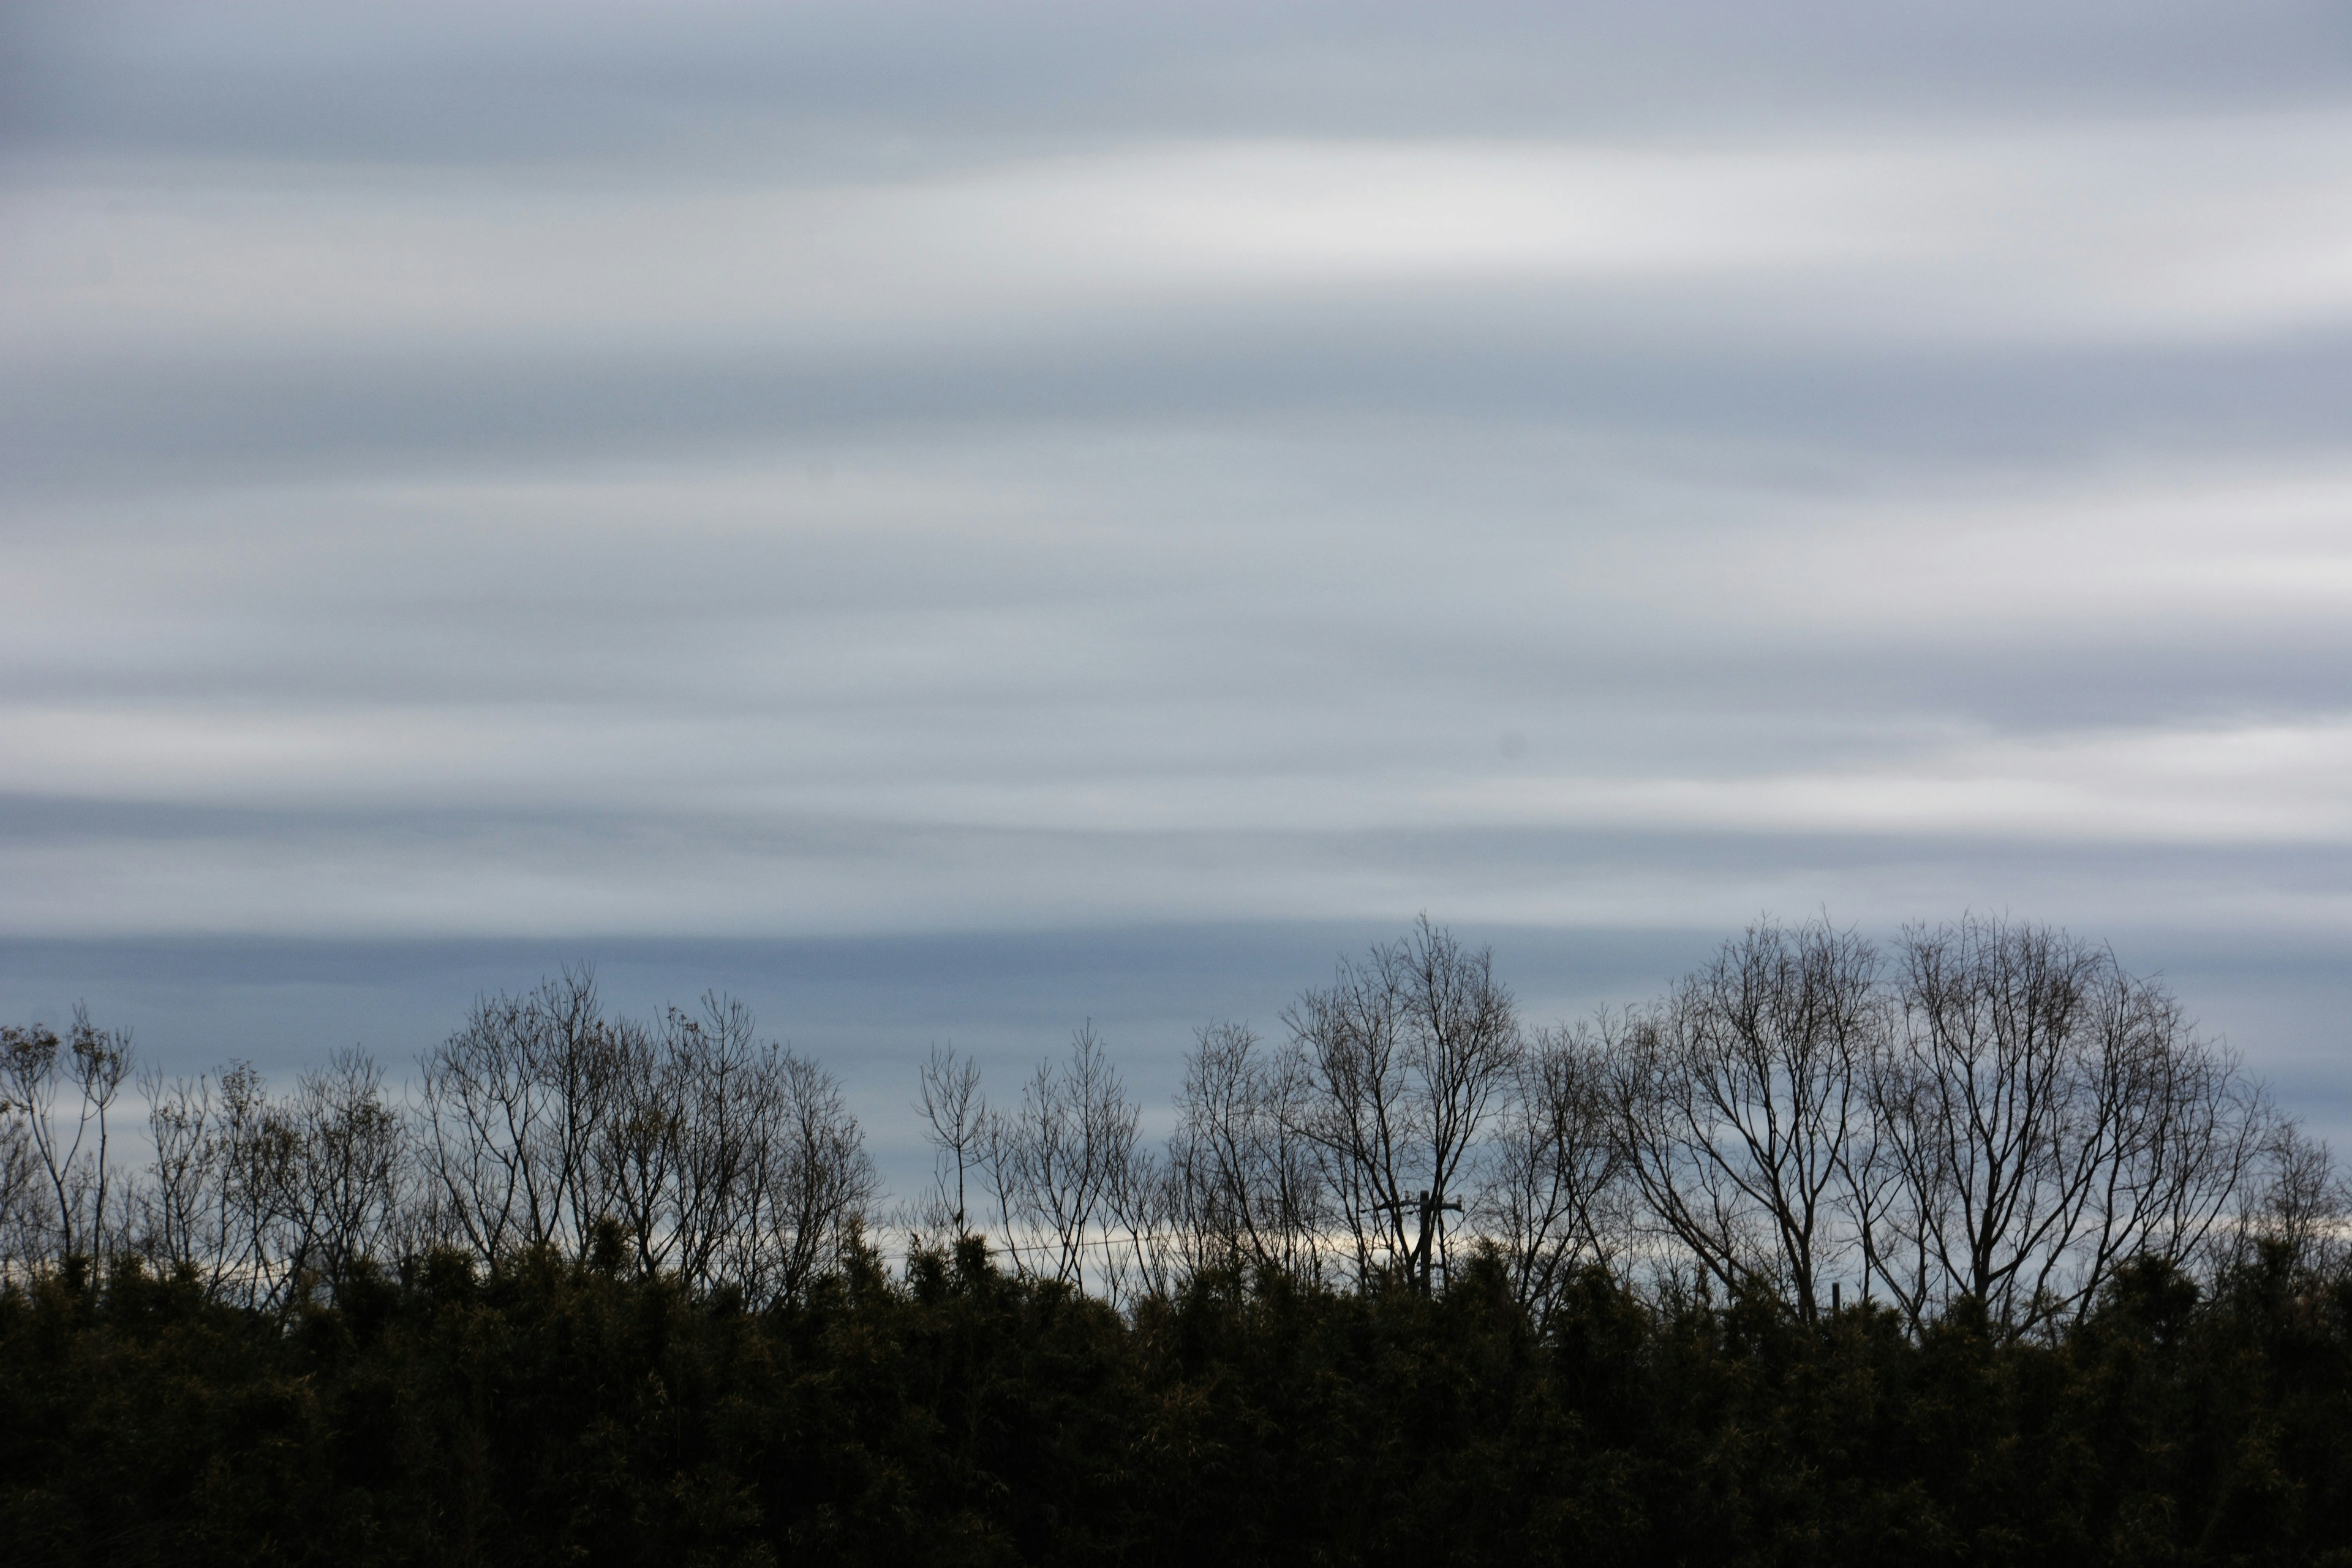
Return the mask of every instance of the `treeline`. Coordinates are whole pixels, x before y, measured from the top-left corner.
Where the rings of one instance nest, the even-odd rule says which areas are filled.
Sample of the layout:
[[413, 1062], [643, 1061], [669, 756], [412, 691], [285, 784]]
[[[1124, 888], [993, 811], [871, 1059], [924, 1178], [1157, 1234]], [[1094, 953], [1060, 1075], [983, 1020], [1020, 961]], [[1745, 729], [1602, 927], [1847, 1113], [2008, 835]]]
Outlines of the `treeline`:
[[[1841, 1300], [1889, 1306], [1913, 1334], [1966, 1299], [2005, 1334], [2078, 1323], [2123, 1261], [2157, 1258], [2201, 1279], [2265, 1234], [2331, 1258], [2345, 1202], [2332, 1166], [2158, 984], [2126, 973], [2105, 950], [2042, 927], [1969, 920], [1906, 931], [1887, 951], [1822, 923], [1756, 926], [1652, 1004], [1578, 1026], [1527, 1030], [1488, 956], [1426, 922], [1299, 994], [1271, 1041], [1234, 1022], [1200, 1029], [1164, 1145], [1140, 1137], [1141, 1113], [1091, 1027], [994, 1104], [974, 1064], [937, 1049], [920, 1070], [918, 1107], [940, 1159], [932, 1190], [887, 1205], [836, 1082], [811, 1060], [760, 1039], [746, 1008], [717, 995], [650, 1024], [608, 1015], [585, 973], [476, 1002], [465, 1027], [425, 1052], [402, 1093], [364, 1054], [342, 1052], [278, 1095], [246, 1064], [184, 1080], [138, 1070], [127, 1037], [95, 1026], [0, 1028], [0, 1267], [17, 1279], [81, 1258], [138, 1258], [157, 1275], [190, 1274], [211, 1298], [260, 1310], [441, 1250], [484, 1266], [534, 1248], [582, 1258], [601, 1225], [616, 1229], [629, 1269], [764, 1305], [795, 1297], [860, 1235], [943, 1247], [981, 1234], [1013, 1271], [1085, 1289], [1128, 1308], [1207, 1269], [1277, 1272], [1300, 1283], [1432, 1291], [1475, 1251], [1492, 1251], [1538, 1327], [1581, 1269], [1597, 1265], [1648, 1292], [1772, 1295], [1807, 1322]], [[152, 1158], [123, 1170], [119, 1101], [135, 1083]]]
[[1807, 1322], [1843, 1299], [1890, 1306], [1912, 1333], [1968, 1299], [2004, 1334], [2080, 1321], [2118, 1265], [2140, 1258], [2206, 1273], [2264, 1232], [2330, 1247], [2344, 1195], [2324, 1151], [2302, 1139], [2227, 1049], [2200, 1036], [2160, 984], [2126, 973], [2108, 952], [2046, 928], [1974, 920], [1906, 931], [1890, 954], [1826, 924], [1756, 926], [1654, 1004], [1581, 1026], [1527, 1031], [1490, 962], [1427, 923], [1298, 996], [1274, 1043], [1234, 1023], [1203, 1027], [1187, 1061], [1174, 1136], [1158, 1152], [1138, 1140], [1139, 1115], [1090, 1030], [999, 1109], [985, 1104], [973, 1066], [937, 1052], [923, 1071], [920, 1106], [941, 1159], [938, 1184], [916, 1217], [935, 1239], [983, 1229], [1015, 1268], [1095, 1288], [1116, 1301], [1163, 1294], [1202, 1268], [1273, 1270], [1307, 1281], [1430, 1291], [1470, 1252], [1492, 1250], [1538, 1327], [1582, 1269], [1597, 1265], [1651, 1291], [1774, 1296]]
[[65, 1035], [41, 1026], [0, 1028], [0, 1262], [16, 1277], [53, 1271], [73, 1259], [137, 1259], [152, 1273], [193, 1280], [208, 1298], [266, 1311], [433, 1254], [459, 1253], [481, 1266], [536, 1249], [583, 1257], [602, 1225], [640, 1277], [673, 1276], [696, 1291], [725, 1287], [761, 1305], [789, 1298], [834, 1261], [874, 1210], [877, 1179], [835, 1080], [804, 1058], [758, 1038], [747, 1008], [713, 995], [696, 1015], [673, 1008], [655, 1026], [605, 1015], [586, 973], [549, 980], [530, 993], [478, 999], [465, 1027], [422, 1055], [415, 1093], [394, 1097], [379, 1065], [360, 1051], [341, 1052], [278, 1096], [241, 1062], [193, 1079], [139, 1074], [153, 1159], [134, 1173], [120, 1170], [110, 1120], [134, 1068], [130, 1041], [78, 1016]]
[[[1654, 1003], [1579, 1026], [1527, 1029], [1489, 958], [1425, 922], [1299, 994], [1271, 1039], [1228, 1022], [1198, 1032], [1167, 1140], [1153, 1141], [1092, 1029], [992, 1101], [974, 1064], [935, 1050], [915, 1087], [938, 1159], [929, 1191], [886, 1199], [835, 1081], [720, 998], [648, 1024], [608, 1015], [584, 973], [482, 1001], [396, 1094], [373, 1062], [346, 1053], [277, 1094], [241, 1065], [183, 1082], [140, 1071], [127, 1040], [90, 1024], [0, 1030], [0, 1532], [17, 1561], [511, 1561], [1376, 1562], [2311, 1562], [2352, 1544], [2352, 1287], [2336, 1173], [2164, 989], [2063, 931], [1971, 919], [1874, 945], [1824, 924], [1756, 926]], [[123, 1168], [124, 1089], [146, 1110], [152, 1157]]]

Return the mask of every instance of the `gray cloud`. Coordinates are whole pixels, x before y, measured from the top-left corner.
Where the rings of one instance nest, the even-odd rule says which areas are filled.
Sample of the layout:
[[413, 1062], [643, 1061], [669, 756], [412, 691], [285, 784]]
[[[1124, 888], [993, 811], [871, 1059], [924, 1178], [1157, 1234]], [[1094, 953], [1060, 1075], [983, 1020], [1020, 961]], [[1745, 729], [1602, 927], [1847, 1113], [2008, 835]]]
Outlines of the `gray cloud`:
[[[2313, 998], [2352, 922], [2352, 49], [2336, 7], [2232, 5], [1329, 7], [16, 5], [0, 26], [0, 935], [88, 938], [134, 969], [153, 945], [333, 933], [421, 984], [385, 942], [833, 942], [1021, 941], [1034, 1017], [1090, 931], [1159, 921], [1180, 969], [1237, 931], [1370, 932], [1422, 909], [1498, 931], [1684, 932], [1821, 908], [1878, 926], [1973, 905], [2128, 932], [2275, 1037], [2263, 1047], [2313, 1104], [2341, 1035]], [[2266, 952], [2301, 956], [2268, 1005]]]
[[360, 13], [280, 3], [184, 6], [62, 1], [12, 6], [16, 135], [47, 146], [467, 163], [494, 158], [573, 162], [740, 146], [771, 129], [824, 162], [872, 168], [978, 140], [1000, 146], [1216, 127], [1241, 134], [1521, 134], [1612, 127], [1661, 128], [1943, 113], [2108, 113], [2340, 100], [2352, 58], [2341, 10], [2315, 0], [2203, 0], [2161, 5], [2000, 3], [1952, 9], [1826, 0], [1764, 9], [1734, 4], [1427, 6], [1194, 5], [1154, 9], [1056, 4], [971, 7], [931, 4], [410, 5]]

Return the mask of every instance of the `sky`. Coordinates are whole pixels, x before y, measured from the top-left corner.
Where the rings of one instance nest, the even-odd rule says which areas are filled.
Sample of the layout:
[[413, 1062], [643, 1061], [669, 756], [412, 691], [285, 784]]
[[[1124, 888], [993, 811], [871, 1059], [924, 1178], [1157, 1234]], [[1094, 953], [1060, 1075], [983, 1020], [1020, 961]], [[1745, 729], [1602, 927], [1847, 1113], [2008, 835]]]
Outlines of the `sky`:
[[1159, 1091], [1193, 1018], [1273, 1015], [1330, 959], [1424, 912], [1496, 947], [1531, 1009], [1638, 1001], [1758, 914], [1826, 915], [1875, 934], [1976, 909], [2068, 925], [2172, 983], [2321, 1129], [2352, 1125], [2352, 11], [2284, 0], [1577, 5], [173, 4], [15, 0], [0, 20], [0, 1016], [53, 1016], [82, 996], [173, 1060], [306, 1061], [355, 1037], [404, 1060], [487, 989], [592, 962], [632, 1006], [721, 984], [845, 1074], [881, 1128], [930, 1038], [966, 1038], [1013, 1064], [1094, 1016]]

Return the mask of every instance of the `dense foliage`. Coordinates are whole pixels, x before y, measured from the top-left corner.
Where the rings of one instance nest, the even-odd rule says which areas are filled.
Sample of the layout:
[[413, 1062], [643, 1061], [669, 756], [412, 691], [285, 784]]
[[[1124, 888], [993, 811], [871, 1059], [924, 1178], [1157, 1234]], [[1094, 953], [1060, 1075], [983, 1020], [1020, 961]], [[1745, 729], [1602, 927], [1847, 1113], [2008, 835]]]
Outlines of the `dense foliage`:
[[1444, 1290], [1349, 1292], [1208, 1275], [1125, 1316], [1064, 1286], [998, 1269], [977, 1240], [890, 1273], [866, 1253], [796, 1300], [761, 1310], [624, 1271], [617, 1235], [580, 1262], [529, 1253], [486, 1272], [447, 1252], [275, 1315], [209, 1301], [194, 1279], [158, 1280], [131, 1262], [102, 1281], [70, 1268], [0, 1295], [0, 1533], [12, 1563], [2352, 1563], [2352, 1288], [2269, 1246], [2204, 1291], [2160, 1264], [2119, 1270], [2082, 1327], [2048, 1341], [2002, 1338], [1964, 1310], [1912, 1336], [1885, 1308], [1848, 1308], [1808, 1325], [1775, 1300], [1645, 1302], [1594, 1270], [1538, 1334], [1492, 1260], [1461, 1269]]

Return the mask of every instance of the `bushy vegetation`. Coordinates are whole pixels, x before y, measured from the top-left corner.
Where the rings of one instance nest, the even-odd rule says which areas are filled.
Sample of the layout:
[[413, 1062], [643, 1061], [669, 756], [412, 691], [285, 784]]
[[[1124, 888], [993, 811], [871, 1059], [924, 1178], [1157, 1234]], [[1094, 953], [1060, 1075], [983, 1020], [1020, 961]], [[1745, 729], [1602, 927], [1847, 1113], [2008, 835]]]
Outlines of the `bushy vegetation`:
[[1494, 1258], [1470, 1261], [1439, 1292], [1347, 1290], [1209, 1272], [1124, 1314], [1066, 1286], [993, 1268], [977, 1243], [890, 1271], [859, 1250], [795, 1300], [762, 1310], [621, 1269], [624, 1238], [608, 1233], [583, 1260], [527, 1251], [486, 1270], [443, 1252], [265, 1314], [212, 1301], [194, 1278], [158, 1280], [130, 1260], [104, 1279], [67, 1268], [0, 1296], [0, 1532], [12, 1563], [2352, 1563], [2352, 1289], [2267, 1247], [2206, 1290], [2155, 1262], [2119, 1269], [2081, 1325], [2051, 1341], [2001, 1337], [1973, 1310], [1949, 1313], [1916, 1335], [1889, 1307], [1849, 1308], [1806, 1323], [1777, 1300], [1646, 1299], [1599, 1269], [1580, 1274], [1538, 1333]]
[[2352, 1563], [2352, 1286], [2334, 1169], [2162, 990], [2062, 932], [1968, 921], [1906, 932], [1888, 954], [1824, 925], [1754, 928], [1657, 1003], [1579, 1028], [1526, 1032], [1488, 958], [1426, 924], [1301, 994], [1272, 1044], [1234, 1023], [1202, 1029], [1167, 1145], [1147, 1148], [1116, 1071], [1090, 1030], [997, 1106], [970, 1063], [935, 1054], [919, 1087], [940, 1160], [931, 1189], [887, 1205], [836, 1087], [721, 1000], [648, 1026], [607, 1016], [582, 975], [482, 1002], [402, 1096], [349, 1055], [275, 1096], [247, 1068], [144, 1086], [152, 1161], [125, 1176], [109, 1119], [135, 1072], [127, 1040], [92, 1026], [6, 1029], [0, 1121], [0, 1537], [9, 1562], [819, 1563]]

